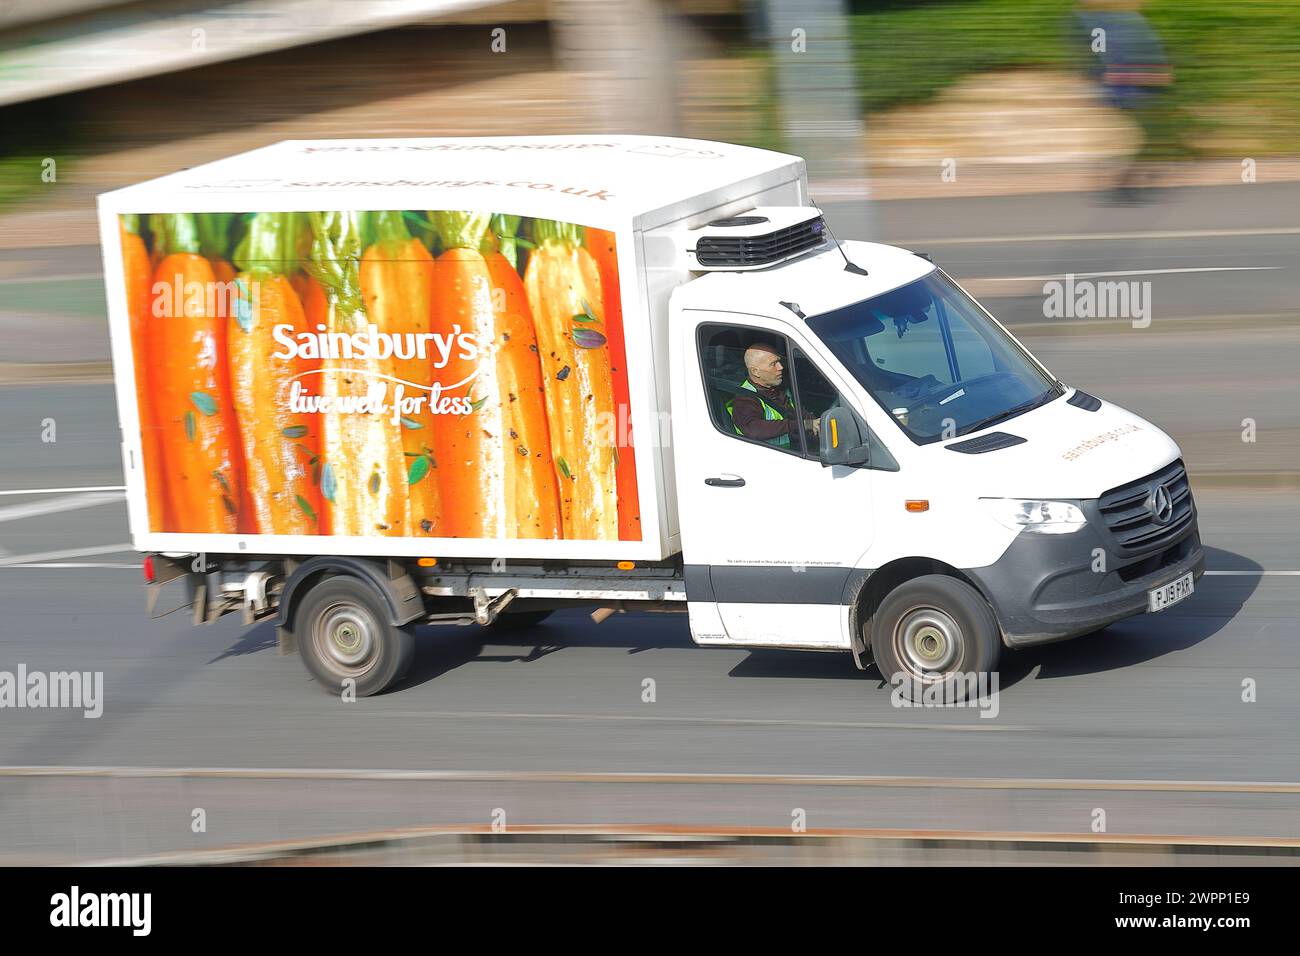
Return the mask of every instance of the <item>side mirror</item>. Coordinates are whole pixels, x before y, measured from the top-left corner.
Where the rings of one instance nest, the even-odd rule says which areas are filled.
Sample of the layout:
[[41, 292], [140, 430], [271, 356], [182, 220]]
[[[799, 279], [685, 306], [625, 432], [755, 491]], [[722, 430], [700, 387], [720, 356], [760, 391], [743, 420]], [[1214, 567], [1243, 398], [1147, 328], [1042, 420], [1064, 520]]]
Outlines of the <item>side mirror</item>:
[[845, 407], [832, 407], [823, 414], [819, 428], [819, 459], [823, 467], [835, 465], [857, 466], [868, 464], [870, 459], [866, 428], [852, 411]]

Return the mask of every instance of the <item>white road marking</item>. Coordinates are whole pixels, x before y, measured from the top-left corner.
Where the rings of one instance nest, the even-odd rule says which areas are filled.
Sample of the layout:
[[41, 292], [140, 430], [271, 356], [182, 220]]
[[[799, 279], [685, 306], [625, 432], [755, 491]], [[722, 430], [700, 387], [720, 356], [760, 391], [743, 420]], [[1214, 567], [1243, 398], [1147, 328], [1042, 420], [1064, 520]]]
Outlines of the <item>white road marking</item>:
[[[0, 547], [0, 568], [18, 567], [29, 568], [140, 568], [141, 564], [117, 563], [60, 563], [57, 559], [127, 552], [135, 551], [131, 543], [126, 543], [10, 556]], [[0, 522], [41, 514], [95, 506], [110, 500], [118, 500], [118, 496], [105, 496], [104, 500], [80, 501], [69, 499], [62, 507], [53, 507], [43, 510], [26, 511], [37, 506], [19, 506], [15, 508], [0, 509]], [[1275, 569], [1271, 570], [1206, 570], [1206, 576], [1300, 576], [1300, 570]], [[56, 500], [49, 505], [59, 505]], [[85, 499], [94, 497], [86, 494]]]
[[142, 564], [113, 563], [102, 562], [98, 563], [89, 562], [83, 563], [63, 562], [3, 564], [0, 568], [6, 569], [19, 568], [54, 569], [93, 569], [97, 568], [118, 569], [134, 569], [138, 570], [142, 568]]
[[[120, 568], [124, 567], [139, 568], [141, 564], [101, 563], [73, 563], [17, 564], [16, 562], [45, 561], [55, 559], [134, 551], [130, 542], [125, 544], [98, 546], [13, 556], [12, 560], [0, 561], [0, 567], [51, 567], [80, 568], [109, 567]], [[1204, 575], [1211, 576], [1300, 576], [1300, 570], [1278, 569], [1262, 569], [1258, 570], [1207, 570]], [[0, 509], [0, 521], [11, 520], [26, 515], [12, 515], [8, 509]], [[94, 504], [85, 504], [80, 507], [90, 507]], [[71, 510], [66, 507], [57, 510]]]
[[1205, 575], [1234, 576], [1300, 576], [1300, 570], [1262, 570], [1258, 571], [1242, 570], [1206, 570]]
[[[1017, 323], [1009, 328], [1016, 333], [1048, 329], [1074, 331], [1090, 327], [1108, 327], [1114, 331], [1127, 330], [1130, 319], [1108, 319], [1096, 319], [1048, 320]], [[1290, 324], [1282, 331], [1294, 331], [1294, 313], [1259, 313], [1254, 314], [1242, 314], [1232, 317], [1251, 322], [1285, 322]], [[1169, 316], [1161, 319], [1162, 326], [1169, 327], [1177, 323], [1201, 323], [1210, 324], [1222, 321], [1226, 316], [1209, 314], [1205, 315], [1187, 315]], [[1236, 335], [1251, 334], [1272, 335], [1277, 329], [1255, 326], [1238, 329]], [[963, 287], [970, 293], [971, 289], [969, 282], [978, 280], [962, 280]], [[998, 291], [983, 290], [980, 295], [997, 295]]]
[[897, 244], [909, 248], [925, 245], [947, 245], [1092, 241], [1181, 239], [1300, 235], [1300, 227], [1276, 227], [1278, 228], [1165, 231], [1102, 233], [1023, 235], [890, 240]]
[[969, 724], [909, 723], [879, 721], [867, 722], [818, 720], [706, 717], [650, 715], [616, 715], [606, 714], [446, 711], [358, 711], [356, 716], [374, 718], [397, 718], [448, 719], [469, 718], [517, 720], [563, 720], [629, 722], [663, 722], [672, 723], [810, 727], [877, 730], [983, 731], [1003, 732], [1026, 730], [1024, 727], [1004, 724], [974, 723]]
[[15, 555], [11, 557], [0, 559], [0, 568], [26, 564], [53, 561], [66, 558], [72, 558], [104, 554], [124, 553], [134, 551], [133, 546], [129, 543], [118, 544], [60, 550], [30, 554]]
[[1071, 275], [1076, 279], [1149, 275], [1251, 271], [1277, 271], [1284, 267], [1243, 267], [1203, 267], [1152, 269], [1060, 274], [1033, 276], [1005, 277], [978, 277], [971, 280], [964, 280], [984, 283], [997, 282], [1040, 282], [1064, 279], [1067, 275]]
[[[0, 523], [44, 515], [83, 509], [123, 500], [125, 494], [121, 491], [90, 491], [59, 498], [41, 500], [0, 508]], [[15, 555], [6, 547], [0, 545], [0, 567], [15, 566], [26, 566], [28, 555]]]
[[100, 272], [94, 273], [81, 273], [12, 277], [0, 279], [0, 285], [59, 282], [90, 280], [101, 280], [104, 275]]
[[[31, 563], [30, 558], [43, 558], [56, 556], [75, 556], [133, 550], [129, 544], [125, 546], [113, 546], [109, 549], [87, 549], [76, 553], [60, 552], [31, 555], [18, 555], [7, 561], [0, 560], [0, 568], [90, 569], [95, 568], [127, 568], [138, 569], [143, 566], [138, 563], [86, 562], [53, 562]], [[1205, 576], [1242, 576], [1246, 577], [1267, 576], [1300, 576], [1300, 570], [1207, 570]], [[7, 553], [0, 547], [0, 557]]]
[[26, 489], [0, 490], [0, 496], [14, 496], [48, 494], [115, 491], [125, 493], [125, 486], [83, 486], [79, 487], [44, 488]]
[[46, 499], [0, 508], [0, 522], [12, 521], [21, 519], [94, 507], [108, 503], [122, 501], [125, 495], [120, 492], [90, 492], [51, 499]]
[[866, 788], [923, 788], [928, 789], [1150, 792], [1197, 793], [1300, 794], [1300, 781], [1270, 781], [967, 777], [776, 774], [732, 772], [496, 771], [303, 768], [193, 768], [171, 767], [4, 765], [0, 767], [0, 778], [119, 778], [140, 779], [205, 778], [280, 780], [333, 780], [576, 783], [708, 785], [811, 786]]

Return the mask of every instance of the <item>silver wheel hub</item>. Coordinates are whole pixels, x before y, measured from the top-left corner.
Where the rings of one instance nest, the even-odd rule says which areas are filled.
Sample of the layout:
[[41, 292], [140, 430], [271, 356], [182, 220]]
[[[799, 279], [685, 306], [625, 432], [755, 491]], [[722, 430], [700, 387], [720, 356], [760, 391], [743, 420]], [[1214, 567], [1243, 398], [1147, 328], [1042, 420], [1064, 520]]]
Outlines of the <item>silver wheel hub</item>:
[[321, 614], [313, 635], [314, 642], [323, 660], [334, 669], [348, 676], [357, 676], [368, 670], [374, 662], [377, 645], [376, 623], [368, 612], [358, 606], [349, 604], [333, 604]]
[[962, 655], [963, 636], [960, 628], [949, 614], [936, 608], [917, 608], [905, 613], [895, 630], [894, 645], [898, 659], [913, 677], [929, 680], [939, 680], [957, 665]]

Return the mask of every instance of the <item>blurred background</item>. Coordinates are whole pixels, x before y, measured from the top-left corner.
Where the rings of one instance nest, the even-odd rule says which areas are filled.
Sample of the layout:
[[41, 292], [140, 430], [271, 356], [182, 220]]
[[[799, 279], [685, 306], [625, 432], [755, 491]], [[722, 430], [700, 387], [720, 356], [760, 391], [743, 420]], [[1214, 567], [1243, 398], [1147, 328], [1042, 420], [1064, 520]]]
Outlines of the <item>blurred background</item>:
[[[1221, 838], [1258, 854], [1297, 844], [1300, 684], [1294, 649], [1300, 581], [1300, 385], [1300, 5], [1290, 0], [765, 0], [11, 0], [0, 7], [0, 608], [0, 667], [104, 669], [110, 698], [101, 721], [53, 713], [0, 719], [0, 862], [126, 859], [355, 834], [483, 823], [498, 806], [533, 824], [656, 824], [655, 855], [690, 833], [700, 862], [786, 860], [762, 829], [788, 830], [792, 806], [809, 809], [809, 828], [880, 829], [892, 842], [817, 858], [854, 862], [952, 862], [969, 856], [913, 841], [920, 832], [1004, 834], [979, 862], [1024, 859], [1016, 834], [1088, 834], [1096, 801], [1125, 809], [1113, 826], [1164, 859], [1182, 837]], [[1158, 618], [1121, 623], [1100, 636], [1012, 655], [999, 721], [892, 709], [876, 678], [833, 656], [693, 650], [683, 621], [626, 614], [599, 628], [573, 612], [512, 643], [460, 633], [429, 643], [407, 688], [367, 702], [359, 722], [310, 689], [297, 662], [274, 658], [274, 632], [224, 622], [195, 632], [181, 616], [145, 621], [127, 537], [94, 199], [98, 193], [283, 139], [565, 133], [657, 133], [752, 144], [805, 156], [814, 194], [840, 238], [878, 239], [930, 253], [1065, 381], [1136, 410], [1178, 439], [1194, 480], [1212, 569], [1196, 599]], [[1044, 284], [1069, 276], [1145, 283], [1150, 325], [1122, 316], [1049, 317]], [[660, 778], [641, 781], [491, 778], [523, 771], [779, 775], [691, 784]], [[924, 778], [924, 784], [802, 789], [815, 775]], [[1099, 799], [1087, 781], [1182, 780], [1183, 795], [1121, 786]], [[674, 687], [649, 719], [636, 693], [645, 672]], [[224, 808], [222, 825], [195, 834], [188, 809], [202, 799]], [[377, 769], [476, 773], [465, 779], [373, 780]], [[262, 768], [267, 776], [187, 777], [182, 768]], [[478, 850], [458, 842], [438, 859], [478, 861]], [[1245, 678], [1271, 682], [1256, 702], [1240, 699]], [[1273, 781], [1273, 789], [1232, 790], [1223, 781]], [[518, 852], [555, 855], [559, 836]], [[57, 422], [58, 441], [40, 440], [46, 419]], [[327, 785], [302, 768], [330, 768]]]

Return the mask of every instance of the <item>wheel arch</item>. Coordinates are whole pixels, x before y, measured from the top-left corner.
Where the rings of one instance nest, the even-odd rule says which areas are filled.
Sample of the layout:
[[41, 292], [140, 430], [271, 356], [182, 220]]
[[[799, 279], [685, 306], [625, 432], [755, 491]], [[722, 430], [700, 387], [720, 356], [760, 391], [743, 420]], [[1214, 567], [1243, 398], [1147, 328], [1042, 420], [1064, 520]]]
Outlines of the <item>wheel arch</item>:
[[954, 578], [971, 586], [989, 605], [997, 619], [996, 606], [979, 582], [956, 567], [936, 559], [918, 556], [908, 556], [891, 561], [866, 576], [856, 594], [851, 596], [849, 621], [855, 653], [866, 651], [871, 645], [870, 625], [876, 610], [887, 595], [895, 589], [908, 581], [928, 575], [936, 574]]
[[293, 620], [305, 594], [323, 578], [340, 574], [360, 579], [371, 587], [383, 600], [389, 611], [389, 624], [396, 626], [405, 625], [426, 613], [423, 595], [411, 576], [399, 562], [392, 560], [382, 561], [352, 556], [313, 556], [290, 570], [281, 595], [277, 623], [280, 632], [279, 641], [283, 653], [290, 653], [294, 649]]

